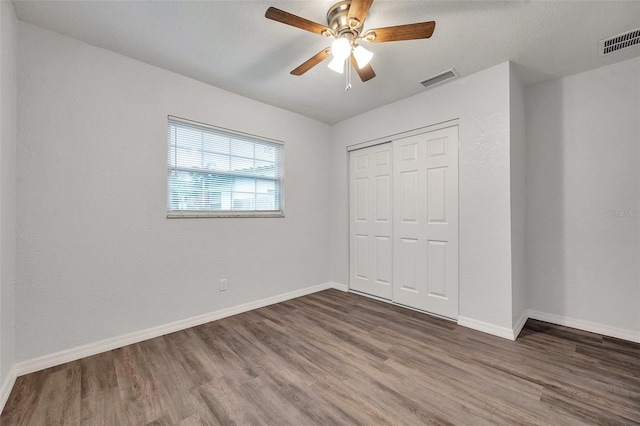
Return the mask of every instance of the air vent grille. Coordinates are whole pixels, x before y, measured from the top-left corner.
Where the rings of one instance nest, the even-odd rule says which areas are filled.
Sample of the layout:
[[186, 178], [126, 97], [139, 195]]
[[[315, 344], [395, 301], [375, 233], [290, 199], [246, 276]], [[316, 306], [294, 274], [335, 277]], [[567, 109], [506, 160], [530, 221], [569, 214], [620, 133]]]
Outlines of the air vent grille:
[[622, 49], [628, 48], [632, 46], [640, 44], [640, 28], [609, 38], [599, 42], [600, 51], [600, 55], [606, 55]]
[[442, 84], [446, 82], [459, 76], [458, 72], [453, 68], [445, 71], [439, 74], [429, 78], [420, 83], [425, 87], [431, 87]]

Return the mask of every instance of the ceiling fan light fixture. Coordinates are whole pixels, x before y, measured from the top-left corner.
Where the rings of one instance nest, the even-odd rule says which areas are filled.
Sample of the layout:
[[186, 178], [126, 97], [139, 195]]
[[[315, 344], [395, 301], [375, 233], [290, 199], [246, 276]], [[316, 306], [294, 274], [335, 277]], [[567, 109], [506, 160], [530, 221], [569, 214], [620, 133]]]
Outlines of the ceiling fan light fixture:
[[334, 58], [344, 60], [350, 56], [351, 50], [351, 45], [350, 41], [345, 38], [341, 37], [335, 39], [332, 44], [331, 49]]
[[344, 74], [344, 69], [345, 59], [341, 58], [339, 58], [334, 55], [334, 58], [329, 62], [328, 67], [330, 69], [340, 74]]
[[367, 65], [368, 65], [374, 55], [374, 53], [366, 49], [363, 46], [359, 45], [354, 48], [353, 53], [357, 63], [359, 69], [361, 69]]

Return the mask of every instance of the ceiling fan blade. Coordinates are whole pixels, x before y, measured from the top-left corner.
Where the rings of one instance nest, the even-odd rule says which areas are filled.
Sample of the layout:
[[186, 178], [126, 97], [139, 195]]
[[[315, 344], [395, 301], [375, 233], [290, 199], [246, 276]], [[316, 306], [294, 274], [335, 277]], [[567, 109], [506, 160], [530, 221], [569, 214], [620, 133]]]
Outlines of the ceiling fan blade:
[[292, 26], [298, 28], [321, 35], [323, 35], [323, 32], [327, 32], [333, 36], [333, 30], [325, 26], [298, 16], [282, 10], [270, 6], [265, 13], [266, 18]]
[[[349, 10], [348, 17], [347, 21], [352, 28], [356, 28], [361, 27], [365, 20], [368, 12], [374, 0], [352, 0]], [[357, 19], [357, 25], [352, 25], [352, 19]]]
[[[407, 40], [424, 39], [431, 37], [435, 28], [435, 21], [430, 21], [428, 22], [416, 23], [397, 26], [374, 29], [366, 31], [362, 36], [363, 39], [376, 43], [381, 42], [386, 42]], [[371, 34], [376, 34], [372, 41], [370, 37]]]
[[373, 69], [370, 64], [368, 64], [360, 69], [355, 58], [352, 53], [350, 60], [352, 65], [355, 69], [363, 83], [375, 77], [376, 75]]
[[299, 76], [305, 73], [315, 66], [317, 65], [330, 56], [330, 48], [326, 48], [318, 53], [308, 60], [290, 72], [293, 75]]

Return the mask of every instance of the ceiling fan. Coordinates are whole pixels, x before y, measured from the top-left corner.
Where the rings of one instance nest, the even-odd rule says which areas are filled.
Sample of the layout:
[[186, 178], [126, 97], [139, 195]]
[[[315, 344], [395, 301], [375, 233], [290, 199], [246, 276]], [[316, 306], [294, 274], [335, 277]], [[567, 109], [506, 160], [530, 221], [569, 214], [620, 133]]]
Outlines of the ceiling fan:
[[300, 76], [329, 57], [333, 56], [328, 68], [343, 74], [345, 67], [350, 73], [349, 61], [358, 74], [361, 80], [365, 82], [375, 77], [375, 73], [369, 63], [374, 54], [361, 46], [360, 41], [376, 43], [407, 40], [424, 39], [431, 37], [435, 28], [435, 22], [431, 21], [373, 29], [363, 31], [363, 25], [373, 0], [343, 0], [333, 5], [327, 13], [327, 26], [306, 19], [282, 10], [270, 6], [265, 14], [266, 18], [324, 36], [334, 38], [331, 46], [324, 49], [290, 72], [293, 75]]

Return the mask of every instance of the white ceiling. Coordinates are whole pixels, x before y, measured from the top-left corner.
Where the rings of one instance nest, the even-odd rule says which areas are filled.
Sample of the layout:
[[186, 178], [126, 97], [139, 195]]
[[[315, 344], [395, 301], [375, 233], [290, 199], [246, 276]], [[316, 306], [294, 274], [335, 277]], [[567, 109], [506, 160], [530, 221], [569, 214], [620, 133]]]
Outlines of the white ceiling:
[[273, 6], [326, 25], [326, 10], [338, 0], [296, 1], [84, 1], [13, 1], [19, 19], [266, 103], [287, 109], [330, 124], [424, 91], [420, 82], [453, 66], [463, 77], [508, 60], [515, 62], [526, 85], [584, 71], [640, 55], [640, 45], [602, 58], [597, 52], [598, 40], [640, 27], [640, 1], [373, 1], [364, 29], [435, 20], [437, 24], [433, 37], [427, 40], [370, 44], [366, 47], [376, 54], [371, 63], [378, 77], [362, 84], [354, 73], [353, 89], [344, 93], [344, 77], [330, 70], [322, 63], [300, 77], [291, 76], [288, 72], [330, 44], [323, 37], [263, 18], [266, 8]]

